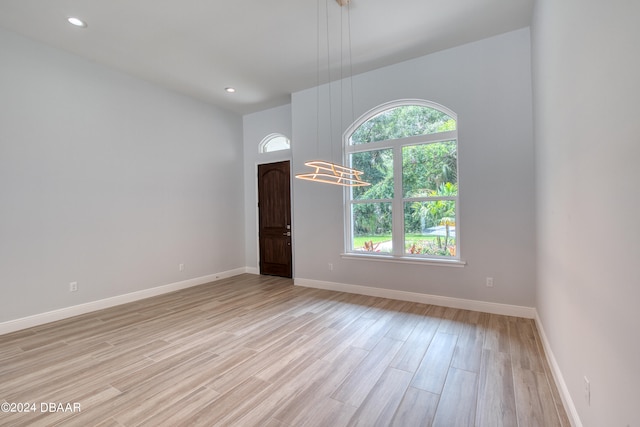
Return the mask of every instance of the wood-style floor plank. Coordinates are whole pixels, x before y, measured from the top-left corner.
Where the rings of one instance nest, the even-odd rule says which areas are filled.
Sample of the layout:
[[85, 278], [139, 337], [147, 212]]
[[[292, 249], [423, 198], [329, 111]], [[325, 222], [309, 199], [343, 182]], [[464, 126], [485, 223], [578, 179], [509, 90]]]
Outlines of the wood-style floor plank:
[[478, 373], [480, 369], [480, 365], [482, 356], [482, 350], [484, 339], [484, 330], [483, 326], [472, 323], [466, 323], [459, 334], [451, 364], [452, 367]]
[[485, 339], [483, 348], [498, 352], [509, 353], [510, 351], [509, 336], [508, 321], [508, 317], [494, 314], [489, 314], [485, 334]]
[[392, 368], [387, 368], [374, 387], [368, 395], [351, 420], [349, 425], [366, 427], [377, 426], [388, 426], [393, 418], [412, 377], [412, 373]]
[[538, 352], [535, 335], [533, 330], [534, 328], [533, 322], [529, 319], [510, 318], [508, 325], [509, 331], [510, 346], [514, 367], [537, 372], [544, 372], [542, 360]]
[[511, 359], [509, 354], [490, 350], [484, 350], [480, 374], [477, 404], [477, 413], [476, 426], [481, 427], [508, 427], [517, 425], [516, 409]]
[[571, 427], [571, 423], [565, 410], [564, 412], [562, 401], [558, 389], [554, 384], [553, 375], [545, 354], [539, 333], [535, 327], [534, 330], [538, 351], [540, 355], [546, 378], [550, 383], [549, 387], [550, 389], [560, 423], [564, 427]]
[[539, 336], [531, 320], [387, 299], [297, 287], [288, 279], [246, 274], [0, 336], [0, 402], [80, 403], [81, 412], [0, 413], [0, 426], [239, 426], [244, 427], [363, 426], [569, 426], [568, 420], [545, 358]]
[[427, 315], [423, 316], [407, 338], [391, 364], [392, 367], [410, 372], [415, 372], [422, 360], [439, 326], [439, 319], [434, 319]]
[[447, 375], [449, 371], [458, 336], [453, 334], [438, 332], [433, 338], [425, 355], [420, 365], [417, 369], [411, 384], [414, 387], [437, 394], [441, 394]]
[[382, 375], [401, 346], [401, 342], [394, 340], [385, 337], [376, 345], [356, 368], [352, 372], [331, 396], [333, 398], [353, 406], [359, 407]]
[[415, 388], [409, 386], [394, 416], [390, 425], [396, 427], [416, 426], [415, 427], [431, 426], [433, 421], [440, 397], [440, 395]]
[[561, 425], [547, 380], [546, 376], [542, 373], [520, 368], [514, 368], [514, 382], [516, 403], [518, 422], [518, 426], [531, 426], [560, 427]]
[[449, 373], [437, 408], [433, 424], [434, 427], [469, 426], [473, 426], [475, 422], [476, 410], [477, 382], [478, 376], [475, 372], [471, 372], [456, 368], [452, 368]]
[[[317, 405], [317, 396], [328, 396], [337, 389], [350, 373], [356, 369], [369, 352], [362, 349], [352, 347], [343, 351], [339, 358], [335, 359], [335, 363], [327, 364], [329, 369], [309, 379], [307, 387], [298, 394], [289, 399], [285, 404], [274, 413], [274, 418], [291, 425], [299, 425], [300, 423], [309, 422], [308, 417], [309, 412]], [[334, 399], [329, 398], [332, 402], [326, 401], [333, 406], [335, 401], [341, 405], [335, 405], [343, 409], [348, 406]], [[350, 405], [354, 409], [352, 412], [357, 408]]]

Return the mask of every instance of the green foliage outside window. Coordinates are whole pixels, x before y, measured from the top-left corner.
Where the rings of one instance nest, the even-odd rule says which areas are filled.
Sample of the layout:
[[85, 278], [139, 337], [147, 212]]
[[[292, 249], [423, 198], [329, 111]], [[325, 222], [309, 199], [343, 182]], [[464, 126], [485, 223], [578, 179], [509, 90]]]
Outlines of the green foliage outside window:
[[441, 111], [431, 108], [414, 105], [407, 105], [394, 108], [384, 111], [363, 123], [351, 136], [350, 143], [354, 145], [372, 142], [397, 139], [413, 136], [431, 134], [456, 129], [456, 121]]

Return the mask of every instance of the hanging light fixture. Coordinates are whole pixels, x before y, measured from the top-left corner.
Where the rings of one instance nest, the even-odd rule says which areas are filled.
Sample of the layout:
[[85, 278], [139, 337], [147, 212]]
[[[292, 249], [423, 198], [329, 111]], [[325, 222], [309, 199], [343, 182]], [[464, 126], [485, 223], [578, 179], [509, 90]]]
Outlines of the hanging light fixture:
[[359, 171], [352, 168], [325, 161], [314, 160], [306, 162], [304, 164], [316, 170], [312, 173], [300, 174], [296, 175], [296, 178], [313, 181], [338, 185], [354, 187], [359, 186], [367, 186], [371, 184], [366, 182], [361, 179], [362, 171]]
[[[296, 178], [311, 181], [351, 187], [367, 186], [371, 184], [362, 180], [363, 172], [355, 169], [328, 161], [320, 160], [314, 160], [303, 163], [315, 171], [312, 172], [294, 175]], [[317, 65], [318, 69], [317, 94], [318, 103], [317, 118], [317, 124], [318, 128], [316, 145], [319, 143], [319, 114], [320, 58], [320, 17], [320, 0], [318, 0], [318, 23], [317, 27], [318, 35], [318, 52]], [[327, 58], [329, 77], [329, 108], [331, 109], [331, 87], [329, 56], [329, 14], [327, 9]], [[348, 20], [350, 29], [350, 0], [335, 0], [341, 6], [347, 6]], [[332, 116], [331, 112], [329, 112], [330, 130], [330, 143], [333, 147]], [[349, 64], [351, 70], [351, 39], [349, 33]], [[343, 52], [341, 44], [341, 62]], [[350, 80], [352, 77], [352, 72], [350, 71]], [[342, 73], [342, 64], [341, 66], [341, 75]], [[326, 6], [328, 9], [328, 1]]]

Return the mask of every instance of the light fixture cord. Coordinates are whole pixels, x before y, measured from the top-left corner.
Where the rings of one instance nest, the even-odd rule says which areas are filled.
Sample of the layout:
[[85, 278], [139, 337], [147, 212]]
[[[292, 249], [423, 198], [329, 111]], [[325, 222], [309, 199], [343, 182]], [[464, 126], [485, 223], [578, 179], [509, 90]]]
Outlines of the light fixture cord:
[[329, 102], [329, 128], [330, 158], [332, 162], [334, 161], [333, 154], [333, 132], [332, 109], [332, 89], [331, 78], [330, 55], [330, 47], [329, 8], [329, 0], [325, 0], [326, 14], [326, 23], [327, 45], [327, 68], [328, 78]]
[[321, 24], [320, 11], [320, 4], [321, 0], [317, 0], [317, 41], [316, 74], [316, 157], [319, 157], [320, 133], [320, 48], [321, 44], [320, 37], [320, 28]]
[[351, 109], [351, 123], [355, 122], [354, 101], [353, 73], [352, 49], [351, 26], [351, 16], [350, 12], [351, 2], [349, 1], [347, 5], [348, 43], [349, 53], [348, 51], [349, 63], [350, 93], [351, 101], [350, 105]]
[[342, 134], [344, 130], [344, 49], [344, 10], [341, 5], [340, 12], [340, 100], [339, 102], [340, 106], [339, 110], [340, 120], [340, 127], [339, 129], [341, 133], [340, 143], [342, 147]]

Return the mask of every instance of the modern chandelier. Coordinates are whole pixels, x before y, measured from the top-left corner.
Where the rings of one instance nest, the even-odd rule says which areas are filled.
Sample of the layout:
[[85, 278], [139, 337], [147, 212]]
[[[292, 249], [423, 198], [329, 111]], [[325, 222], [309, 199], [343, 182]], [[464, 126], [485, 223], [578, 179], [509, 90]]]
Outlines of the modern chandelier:
[[297, 174], [296, 178], [313, 181], [338, 185], [354, 187], [361, 186], [367, 186], [371, 184], [360, 179], [363, 172], [352, 168], [325, 161], [316, 160], [305, 162], [305, 165], [315, 169], [313, 173]]
[[[363, 172], [346, 166], [323, 160], [313, 160], [303, 163], [315, 171], [311, 172], [294, 175], [296, 178], [300, 179], [349, 187], [369, 186], [371, 184], [362, 180]], [[320, 84], [319, 78], [320, 72], [319, 48], [320, 32], [320, 0], [318, 0], [318, 23], [317, 27], [318, 35], [318, 59], [317, 63], [318, 71], [318, 77], [317, 88]], [[347, 6], [347, 14], [350, 29], [350, 0], [335, 0], [341, 6]], [[349, 61], [351, 69], [351, 38], [349, 33]], [[329, 19], [327, 14], [327, 47], [329, 44]], [[320, 112], [318, 107], [317, 116], [317, 126], [319, 127], [319, 118]], [[329, 89], [329, 106], [331, 109], [331, 89]], [[332, 128], [331, 121], [331, 114], [329, 114], [330, 128]], [[327, 50], [327, 62], [329, 62], [329, 50]], [[317, 137], [316, 145], [319, 143], [319, 130]], [[352, 78], [351, 70], [348, 78]], [[341, 47], [341, 58], [343, 52]], [[318, 95], [318, 104], [319, 102], [319, 92]], [[331, 82], [329, 78], [329, 86]]]

